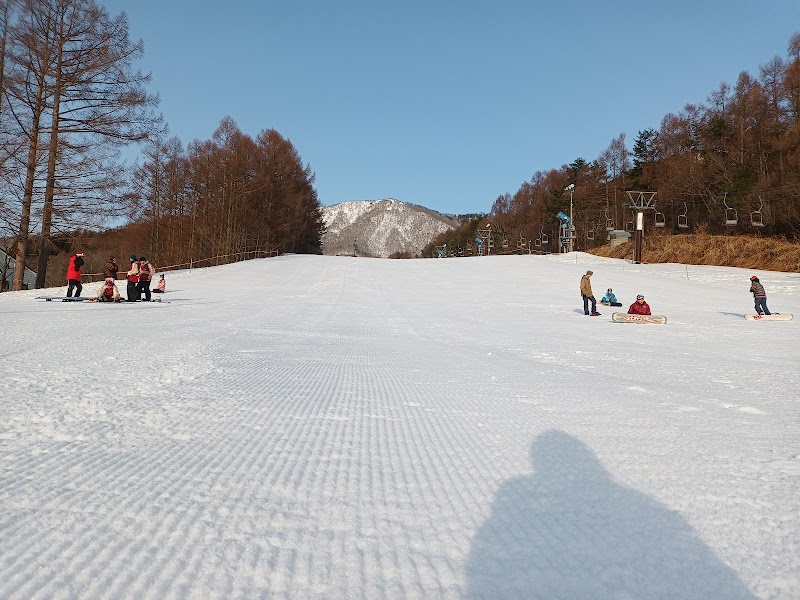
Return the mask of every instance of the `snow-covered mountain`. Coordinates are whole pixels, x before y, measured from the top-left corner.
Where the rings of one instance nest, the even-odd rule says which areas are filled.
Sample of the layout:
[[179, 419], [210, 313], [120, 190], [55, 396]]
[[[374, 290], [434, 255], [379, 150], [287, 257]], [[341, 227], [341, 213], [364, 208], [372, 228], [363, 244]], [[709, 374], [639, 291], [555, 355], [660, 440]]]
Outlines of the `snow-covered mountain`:
[[327, 230], [322, 239], [323, 253], [327, 255], [351, 255], [379, 257], [386, 258], [395, 253], [402, 252], [417, 255], [435, 236], [459, 225], [456, 221], [430, 209], [390, 198], [376, 201], [350, 201], [323, 208], [323, 218]]

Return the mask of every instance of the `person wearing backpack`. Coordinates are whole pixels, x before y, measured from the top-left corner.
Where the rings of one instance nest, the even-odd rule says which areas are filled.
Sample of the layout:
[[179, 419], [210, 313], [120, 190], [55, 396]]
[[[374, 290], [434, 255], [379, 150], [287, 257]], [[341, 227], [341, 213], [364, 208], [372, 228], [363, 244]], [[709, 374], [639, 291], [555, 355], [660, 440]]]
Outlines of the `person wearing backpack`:
[[150, 288], [153, 272], [154, 270], [152, 266], [147, 260], [145, 256], [141, 256], [139, 259], [139, 270], [138, 293], [139, 300], [141, 300], [142, 294], [144, 292], [145, 301], [150, 302], [151, 300], [151, 292]]
[[82, 290], [81, 278], [82, 272], [82, 268], [84, 264], [84, 252], [78, 252], [70, 258], [67, 274], [67, 280], [68, 286], [66, 296], [67, 298], [72, 297], [73, 288], [75, 290], [75, 297], [79, 297]]
[[135, 302], [140, 299], [139, 294], [138, 281], [139, 283], [139, 263], [135, 254], [130, 254], [130, 268], [127, 274], [127, 302]]

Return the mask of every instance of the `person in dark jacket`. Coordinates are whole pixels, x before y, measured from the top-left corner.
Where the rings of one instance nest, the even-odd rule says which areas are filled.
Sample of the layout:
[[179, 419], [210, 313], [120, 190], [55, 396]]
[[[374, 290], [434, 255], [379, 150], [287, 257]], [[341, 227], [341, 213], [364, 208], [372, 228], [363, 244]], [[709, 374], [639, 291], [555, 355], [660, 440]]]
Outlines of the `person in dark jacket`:
[[651, 310], [645, 299], [643, 295], [637, 295], [636, 301], [629, 306], [628, 314], [651, 315]]
[[119, 269], [115, 256], [110, 256], [108, 262], [106, 263], [105, 270], [104, 274], [106, 278], [111, 278], [116, 281]]
[[72, 297], [73, 288], [75, 291], [75, 297], [79, 297], [82, 290], [81, 278], [82, 272], [82, 268], [84, 264], [84, 252], [78, 252], [70, 258], [66, 280], [67, 278], [68, 287], [66, 295], [68, 297]]
[[135, 254], [130, 254], [130, 268], [127, 274], [127, 302], [135, 302], [140, 300], [138, 284], [139, 280], [139, 263]]
[[151, 300], [151, 292], [150, 288], [153, 272], [154, 269], [144, 255], [139, 258], [139, 270], [138, 293], [140, 301], [143, 293], [145, 297], [145, 301], [150, 302]]
[[750, 292], [753, 293], [756, 313], [760, 315], [769, 315], [771, 314], [767, 306], [766, 301], [767, 299], [765, 290], [763, 286], [756, 275], [751, 277], [751, 283]]

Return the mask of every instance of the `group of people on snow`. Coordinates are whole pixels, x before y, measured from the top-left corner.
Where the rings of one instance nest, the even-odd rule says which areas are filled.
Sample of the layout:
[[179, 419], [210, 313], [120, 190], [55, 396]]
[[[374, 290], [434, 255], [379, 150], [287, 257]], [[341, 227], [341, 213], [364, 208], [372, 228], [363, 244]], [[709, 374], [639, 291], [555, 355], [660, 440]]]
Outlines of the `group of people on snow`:
[[[596, 316], [600, 314], [596, 309], [596, 300], [593, 294], [590, 280], [594, 272], [589, 270], [581, 277], [580, 290], [582, 296], [585, 315]], [[758, 315], [771, 315], [766, 303], [766, 293], [758, 277], [754, 275], [750, 278], [751, 282], [750, 292], [754, 295], [755, 309]], [[651, 315], [651, 310], [643, 295], [638, 294], [635, 302], [631, 304], [628, 310], [628, 314]], [[612, 288], [608, 288], [606, 295], [601, 300], [601, 304], [618, 307], [623, 306], [617, 300]], [[591, 311], [588, 307], [591, 303]]]
[[[596, 300], [593, 294], [590, 280], [594, 271], [588, 270], [582, 277], [580, 283], [580, 291], [583, 299], [584, 309], [584, 314], [588, 316], [597, 316], [601, 314], [596, 311]], [[637, 295], [636, 301], [629, 307], [628, 314], [651, 315], [650, 306], [646, 303], [643, 295]], [[608, 288], [606, 295], [601, 300], [602, 304], [610, 306], [623, 306], [617, 300], [616, 296], [613, 292], [612, 288]], [[591, 312], [588, 305], [591, 304]]]
[[[130, 254], [130, 267], [126, 274], [127, 286], [127, 302], [142, 301], [142, 294], [149, 303], [151, 299], [151, 293], [164, 293], [166, 284], [164, 276], [162, 273], [156, 288], [151, 291], [150, 287], [155, 269], [144, 255], [138, 258], [135, 254]], [[110, 256], [104, 270], [105, 281], [96, 294], [96, 301], [107, 302], [118, 302], [122, 300], [115, 282], [119, 273], [119, 267], [115, 256]], [[67, 298], [73, 297], [79, 297], [82, 290], [82, 285], [80, 280], [84, 263], [84, 252], [78, 252], [70, 258], [67, 274]]]

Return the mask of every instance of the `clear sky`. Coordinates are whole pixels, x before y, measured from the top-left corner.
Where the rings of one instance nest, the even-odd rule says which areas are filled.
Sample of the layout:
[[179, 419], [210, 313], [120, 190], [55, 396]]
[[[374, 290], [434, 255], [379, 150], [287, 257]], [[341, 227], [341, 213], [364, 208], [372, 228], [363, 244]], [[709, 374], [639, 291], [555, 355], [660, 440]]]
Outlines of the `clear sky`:
[[785, 57], [790, 36], [800, 30], [800, 0], [571, 1], [369, 0], [230, 0], [100, 0], [112, 13], [127, 12], [132, 37], [144, 40], [146, 56], [139, 66], [153, 75], [152, 91], [161, 94], [161, 109], [172, 133], [184, 142], [209, 139], [224, 116], [231, 116], [242, 131], [253, 136], [271, 127], [290, 140], [316, 175], [315, 186], [323, 205], [391, 197], [450, 213], [488, 212], [497, 195], [515, 192], [535, 171], [557, 168], [580, 157], [592, 161], [622, 132], [631, 147], [638, 130], [658, 127], [665, 114], [679, 112], [686, 103], [702, 103], [723, 81], [733, 85], [743, 69], [757, 76], [759, 67], [776, 56]]

